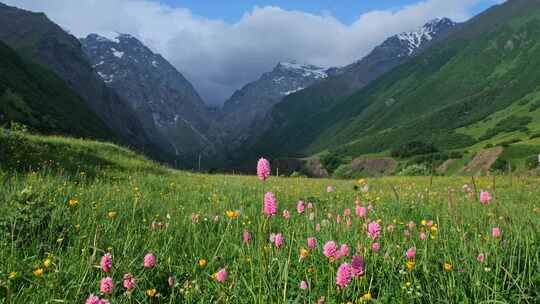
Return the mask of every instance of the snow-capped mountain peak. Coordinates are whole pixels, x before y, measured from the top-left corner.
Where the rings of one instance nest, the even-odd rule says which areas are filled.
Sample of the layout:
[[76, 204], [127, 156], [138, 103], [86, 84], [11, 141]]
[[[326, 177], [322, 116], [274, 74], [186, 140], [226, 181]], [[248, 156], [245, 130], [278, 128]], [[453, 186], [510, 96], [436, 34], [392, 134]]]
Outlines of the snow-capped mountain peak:
[[301, 63], [294, 61], [284, 61], [278, 63], [276, 69], [283, 69], [295, 72], [300, 73], [305, 77], [311, 77], [317, 79], [322, 79], [328, 77], [327, 71], [326, 73], [327, 68], [317, 66], [309, 64]]
[[398, 39], [407, 43], [408, 45], [408, 54], [410, 55], [427, 42], [432, 40], [440, 31], [445, 30], [452, 27], [457, 24], [451, 20], [447, 18], [437, 18], [427, 22], [427, 23], [413, 31], [405, 32], [398, 34], [397, 37]]

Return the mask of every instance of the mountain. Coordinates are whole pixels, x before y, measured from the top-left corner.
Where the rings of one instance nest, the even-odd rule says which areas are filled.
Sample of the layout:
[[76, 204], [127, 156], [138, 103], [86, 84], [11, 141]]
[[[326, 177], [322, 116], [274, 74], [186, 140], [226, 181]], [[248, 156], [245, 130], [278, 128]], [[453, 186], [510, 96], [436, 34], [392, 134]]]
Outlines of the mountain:
[[215, 147], [204, 134], [208, 131], [211, 115], [203, 102], [189, 81], [166, 60], [160, 55], [154, 53], [133, 36], [126, 34], [108, 34], [103, 35], [91, 34], [81, 40], [84, 51], [98, 74], [108, 86], [116, 91], [124, 100], [128, 101], [131, 108], [137, 115], [147, 133], [155, 144], [164, 151], [175, 156], [182, 161], [193, 164], [199, 153], [205, 156], [218, 154]]
[[70, 88], [78, 94], [89, 108], [99, 116], [109, 129], [114, 131], [124, 144], [135, 146], [141, 150], [153, 152], [157, 155], [156, 149], [150, 142], [135, 114], [126, 103], [112, 89], [108, 88], [95, 72], [82, 50], [80, 42], [46, 17], [44, 13], [35, 13], [8, 6], [0, 3], [0, 40], [8, 45], [27, 60], [37, 63], [57, 74]]
[[[257, 143], [255, 149], [280, 156], [286, 156], [299, 155], [300, 146], [306, 145], [313, 139], [305, 136], [316, 125], [313, 120], [315, 116], [325, 111], [336, 103], [338, 99], [344, 97], [365, 86], [385, 73], [415, 57], [427, 48], [448, 35], [458, 25], [447, 18], [441, 18], [430, 21], [423, 26], [411, 32], [405, 32], [388, 38], [380, 45], [376, 47], [366, 56], [360, 60], [344, 67], [331, 69], [333, 75], [303, 90], [287, 96], [280, 102], [276, 104], [271, 113], [266, 119], [267, 129], [263, 136], [251, 140]], [[243, 150], [252, 153], [253, 147], [248, 147]], [[289, 141], [294, 138], [293, 143]]]
[[328, 69], [308, 64], [299, 63], [295, 61], [278, 63], [272, 71], [265, 73], [257, 80], [249, 83], [232, 95], [224, 104], [219, 116], [213, 124], [210, 133], [214, 140], [221, 141], [228, 151], [233, 151], [245, 144], [247, 140], [257, 138], [265, 128], [265, 118], [274, 105], [289, 95], [302, 90], [332, 75], [334, 69]]
[[476, 151], [486, 146], [516, 144], [524, 147], [519, 153], [537, 153], [540, 128], [540, 56], [540, 0], [511, 0], [487, 10], [448, 34], [445, 38], [398, 67], [380, 77], [362, 89], [307, 117], [312, 123], [295, 132], [290, 126], [298, 126], [298, 121], [286, 119], [296, 117], [284, 111], [287, 99], [278, 105], [273, 114], [274, 121], [283, 124], [274, 127], [258, 148], [271, 147], [273, 155], [307, 155], [329, 150], [341, 156], [354, 157], [370, 153], [380, 153], [401, 147], [413, 141], [421, 141], [443, 151], [454, 150], [465, 152]]
[[15, 51], [0, 41], [0, 126], [14, 122], [21, 123], [41, 133], [54, 134], [59, 134], [114, 141], [115, 137], [112, 132], [98, 116], [91, 110], [87, 106], [80, 96], [75, 92], [60, 78], [53, 72], [39, 65], [28, 62], [19, 56]]

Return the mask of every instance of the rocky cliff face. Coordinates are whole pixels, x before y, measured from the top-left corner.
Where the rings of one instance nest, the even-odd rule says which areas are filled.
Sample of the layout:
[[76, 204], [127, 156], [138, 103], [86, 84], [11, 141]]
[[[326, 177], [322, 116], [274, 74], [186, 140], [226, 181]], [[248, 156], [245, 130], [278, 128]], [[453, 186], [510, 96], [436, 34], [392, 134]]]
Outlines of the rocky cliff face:
[[125, 34], [109, 33], [105, 34], [91, 34], [81, 40], [86, 54], [98, 74], [109, 87], [114, 89], [122, 98], [126, 100], [142, 122], [146, 132], [151, 135], [152, 141], [162, 149], [184, 161], [193, 164], [200, 154], [204, 156], [215, 155], [217, 152], [214, 145], [206, 136], [211, 115], [203, 102], [189, 81], [166, 60], [160, 55], [154, 53], [133, 36]]

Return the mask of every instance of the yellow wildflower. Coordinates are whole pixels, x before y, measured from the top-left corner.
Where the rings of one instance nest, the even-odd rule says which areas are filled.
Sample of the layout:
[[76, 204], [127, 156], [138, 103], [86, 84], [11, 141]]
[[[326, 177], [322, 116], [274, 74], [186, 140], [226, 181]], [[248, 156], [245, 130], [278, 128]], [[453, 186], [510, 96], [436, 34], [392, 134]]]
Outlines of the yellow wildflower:
[[362, 300], [368, 302], [366, 301], [371, 301], [373, 299], [371, 294], [372, 293], [368, 292], [366, 293], [362, 296]]
[[159, 294], [155, 288], [151, 288], [153, 289], [149, 289], [146, 291], [146, 295], [149, 297], [154, 298], [152, 297], [157, 297]]
[[200, 259], [198, 262], [198, 264], [200, 268], [204, 268], [207, 262], [205, 259]]
[[17, 276], [17, 272], [12, 271], [12, 273], [11, 271], [8, 275], [8, 279], [12, 280], [16, 278]]
[[52, 264], [51, 259], [48, 258], [44, 260], [44, 266], [45, 268], [49, 268], [51, 265]]
[[74, 199], [70, 199], [68, 202], [69, 206], [75, 206], [79, 204], [78, 200]]
[[117, 213], [116, 211], [109, 211], [107, 215], [110, 219], [112, 219], [116, 217]]
[[453, 269], [453, 265], [447, 262], [445, 262], [443, 266], [444, 270], [448, 272], [452, 270]]
[[300, 258], [303, 259], [307, 257], [309, 253], [309, 251], [307, 249], [303, 248], [301, 248], [300, 251]]
[[39, 277], [43, 275], [44, 271], [42, 268], [38, 268], [34, 270], [33, 273], [34, 276]]
[[236, 219], [238, 217], [239, 213], [238, 211], [229, 210], [228, 209], [225, 213], [228, 218], [231, 219]]
[[406, 267], [408, 270], [412, 270], [415, 266], [415, 262], [412, 260], [410, 260], [406, 262]]

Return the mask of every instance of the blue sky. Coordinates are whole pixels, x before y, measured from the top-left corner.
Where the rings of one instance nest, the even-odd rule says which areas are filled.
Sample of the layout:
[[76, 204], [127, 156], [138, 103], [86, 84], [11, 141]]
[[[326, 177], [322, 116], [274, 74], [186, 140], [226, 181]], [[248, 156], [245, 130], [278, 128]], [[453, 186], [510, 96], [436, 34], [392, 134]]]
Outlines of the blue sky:
[[[242, 17], [244, 13], [250, 11], [257, 6], [277, 6], [286, 10], [297, 10], [308, 13], [319, 15], [331, 15], [335, 17], [345, 24], [349, 24], [353, 22], [363, 13], [373, 10], [395, 10], [405, 6], [415, 4], [421, 1], [416, 0], [309, 0], [275, 0], [271, 1], [251, 0], [152, 0], [152, 1], [168, 5], [172, 7], [181, 7], [190, 9], [196, 15], [212, 19], [220, 19], [231, 23], [236, 22]], [[474, 15], [484, 10], [499, 1], [495, 0], [485, 0], [470, 8], [471, 15]]]

